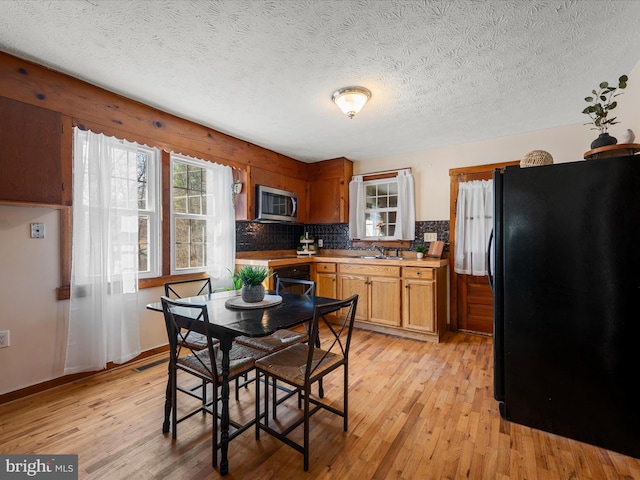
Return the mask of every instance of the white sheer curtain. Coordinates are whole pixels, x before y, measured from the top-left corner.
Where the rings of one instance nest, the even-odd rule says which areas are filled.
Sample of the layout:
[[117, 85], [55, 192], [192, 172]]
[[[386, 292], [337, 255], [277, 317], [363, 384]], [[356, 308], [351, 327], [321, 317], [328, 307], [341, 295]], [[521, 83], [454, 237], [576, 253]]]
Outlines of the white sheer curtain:
[[363, 178], [360, 174], [357, 176], [353, 176], [349, 184], [349, 239], [358, 239], [365, 238], [365, 192]]
[[140, 354], [138, 310], [138, 219], [137, 144], [106, 137], [76, 128], [74, 132], [74, 173], [72, 269], [68, 340], [65, 367], [65, 374], [104, 369], [109, 361], [122, 364]]
[[457, 202], [454, 262], [455, 273], [479, 276], [487, 275], [486, 254], [489, 236], [493, 225], [493, 180], [480, 180], [460, 183]]
[[398, 172], [397, 180], [398, 182], [398, 211], [396, 219], [396, 227], [394, 237], [396, 239], [404, 239], [411, 240], [415, 239], [415, 220], [414, 179], [410, 170], [402, 170]]
[[230, 272], [234, 271], [235, 265], [235, 213], [231, 188], [233, 184], [232, 168], [226, 166], [206, 162], [207, 206], [207, 245], [206, 266], [207, 274], [212, 278], [212, 288], [231, 288]]
[[[409, 169], [398, 171], [398, 175], [396, 179], [398, 186], [398, 194], [397, 213], [395, 221], [396, 225], [393, 237], [395, 239], [402, 239], [413, 240], [415, 237], [415, 192], [414, 179]], [[353, 176], [349, 184], [349, 239], [361, 239], [366, 238], [365, 203], [366, 205], [365, 187], [365, 183], [362, 175]]]

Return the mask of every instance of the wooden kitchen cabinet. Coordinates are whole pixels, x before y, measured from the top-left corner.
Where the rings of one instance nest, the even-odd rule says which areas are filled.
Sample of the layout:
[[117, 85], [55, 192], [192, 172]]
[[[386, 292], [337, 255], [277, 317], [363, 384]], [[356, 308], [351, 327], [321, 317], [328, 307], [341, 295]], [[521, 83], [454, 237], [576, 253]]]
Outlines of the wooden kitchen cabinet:
[[0, 201], [46, 205], [65, 206], [71, 205], [72, 184], [71, 147], [72, 137], [71, 120], [56, 112], [17, 101], [0, 97], [0, 156], [2, 163], [2, 173], [0, 177]]
[[353, 163], [345, 158], [340, 158], [309, 164], [309, 215], [308, 219], [309, 223], [327, 224], [332, 223], [347, 223], [349, 219], [349, 185], [353, 172]]
[[339, 180], [335, 179], [328, 179], [324, 180], [309, 181], [309, 195], [310, 203], [309, 214], [310, 223], [324, 224], [335, 223], [343, 223], [349, 220], [343, 220], [340, 209], [341, 199], [341, 184]]
[[338, 282], [339, 298], [344, 299], [356, 294], [359, 296], [355, 317], [356, 320], [366, 321], [368, 318], [368, 302], [369, 296], [368, 281], [368, 277], [361, 275], [340, 274], [338, 277]]
[[316, 295], [318, 296], [330, 298], [337, 298], [337, 282], [336, 263], [317, 263], [315, 266], [316, 272], [315, 276], [316, 286]]
[[436, 333], [435, 314], [435, 282], [432, 280], [425, 280], [405, 279], [403, 282], [404, 289], [403, 306], [403, 327], [410, 329], [414, 329], [430, 333]]
[[[255, 185], [263, 185], [297, 193], [298, 199], [298, 223], [317, 223], [324, 224], [348, 222], [348, 185], [351, 179], [353, 171], [353, 163], [345, 158], [340, 158], [308, 164], [302, 164], [292, 171], [291, 169], [271, 170], [254, 166], [249, 167], [249, 178], [247, 182], [246, 204], [246, 212], [236, 212], [236, 220], [244, 217], [248, 220], [255, 219]], [[289, 175], [281, 174], [280, 170], [289, 173]]]
[[358, 304], [356, 314], [356, 320], [391, 326], [401, 326], [400, 304], [401, 298], [400, 292], [401, 288], [400, 267], [377, 265], [353, 264], [340, 264], [338, 277], [339, 297], [344, 299], [354, 294], [359, 294]]
[[438, 268], [404, 267], [402, 272], [403, 278], [403, 300], [402, 311], [404, 328], [434, 335], [439, 341], [446, 330], [446, 273], [444, 268]]
[[319, 296], [344, 299], [356, 293], [359, 297], [356, 317], [356, 327], [425, 341], [440, 342], [447, 331], [447, 264], [436, 266], [423, 266], [417, 262], [402, 262], [403, 266], [377, 263], [377, 261], [348, 259], [343, 262], [339, 260], [320, 262], [314, 258], [313, 278], [316, 282], [316, 291]]

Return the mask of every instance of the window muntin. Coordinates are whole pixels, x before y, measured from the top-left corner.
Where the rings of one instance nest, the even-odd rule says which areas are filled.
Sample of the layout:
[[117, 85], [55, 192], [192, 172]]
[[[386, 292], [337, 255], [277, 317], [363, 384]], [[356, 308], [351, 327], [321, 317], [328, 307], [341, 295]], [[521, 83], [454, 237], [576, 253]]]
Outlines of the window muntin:
[[385, 179], [364, 181], [365, 193], [365, 239], [375, 239], [380, 240], [393, 238], [395, 232], [398, 209], [398, 184], [396, 178], [389, 178]]

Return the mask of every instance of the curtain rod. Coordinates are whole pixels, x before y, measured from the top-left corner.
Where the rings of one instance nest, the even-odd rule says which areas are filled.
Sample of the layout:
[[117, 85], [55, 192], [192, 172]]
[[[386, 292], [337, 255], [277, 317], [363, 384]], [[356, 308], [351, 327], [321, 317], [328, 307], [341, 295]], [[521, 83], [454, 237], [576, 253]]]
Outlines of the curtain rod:
[[407, 170], [411, 171], [411, 167], [407, 167], [403, 168], [400, 168], [391, 170], [372, 172], [358, 174], [362, 176], [367, 176], [383, 174], [392, 173], [396, 173], [403, 170]]

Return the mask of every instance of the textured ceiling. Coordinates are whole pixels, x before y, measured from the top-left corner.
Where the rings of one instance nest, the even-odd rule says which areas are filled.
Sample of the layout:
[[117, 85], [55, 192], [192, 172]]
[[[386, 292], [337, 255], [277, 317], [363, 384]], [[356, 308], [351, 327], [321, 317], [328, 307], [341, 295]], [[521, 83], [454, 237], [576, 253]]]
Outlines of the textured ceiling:
[[[292, 157], [308, 162], [344, 156], [353, 160], [363, 160], [584, 122], [584, 97], [602, 80], [613, 82], [622, 74], [628, 74], [640, 59], [640, 1], [474, 0], [424, 1], [360, 0], [190, 0], [0, 0], [0, 50], [50, 67], [188, 119]], [[329, 100], [334, 89], [357, 84], [372, 90], [372, 99], [352, 121]]]

